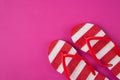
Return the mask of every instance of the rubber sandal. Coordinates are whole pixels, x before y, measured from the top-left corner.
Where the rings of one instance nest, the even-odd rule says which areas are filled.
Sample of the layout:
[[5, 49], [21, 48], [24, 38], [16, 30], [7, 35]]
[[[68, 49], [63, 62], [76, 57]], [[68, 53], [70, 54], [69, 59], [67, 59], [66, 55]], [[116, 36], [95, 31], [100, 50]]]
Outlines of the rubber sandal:
[[[79, 55], [78, 54], [75, 48], [73, 48], [70, 44], [65, 41], [61, 40], [57, 40], [53, 41], [49, 47], [48, 53], [48, 57], [51, 65], [53, 66], [55, 70], [61, 74], [65, 75], [69, 80], [95, 80], [96, 76], [95, 73], [99, 73], [98, 72], [94, 70], [90, 63], [85, 59]], [[101, 78], [97, 79], [96, 80], [104, 80]]]
[[91, 54], [96, 61], [102, 65], [108, 67], [109, 71], [110, 69], [114, 75], [120, 79], [120, 49], [119, 51], [118, 47], [115, 42], [113, 42], [103, 30], [97, 25], [89, 23], [82, 23], [84, 24], [80, 24], [74, 27], [71, 32], [71, 38], [72, 40], [79, 49], [87, 53]]

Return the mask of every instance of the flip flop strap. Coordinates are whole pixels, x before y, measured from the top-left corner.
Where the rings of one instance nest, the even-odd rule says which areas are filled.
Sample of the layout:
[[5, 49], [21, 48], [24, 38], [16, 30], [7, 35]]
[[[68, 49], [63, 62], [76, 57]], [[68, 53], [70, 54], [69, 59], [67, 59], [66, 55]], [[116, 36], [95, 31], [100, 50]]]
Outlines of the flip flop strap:
[[95, 71], [91, 64], [85, 59], [84, 60], [81, 56], [77, 55], [67, 54], [63, 52], [62, 51], [63, 57], [62, 58], [62, 62], [65, 73], [65, 74], [68, 78], [70, 80], [69, 76], [69, 72], [68, 72], [65, 60], [65, 58], [69, 57], [74, 58], [79, 60], [83, 60], [87, 62], [89, 66], [89, 68], [93, 74], [94, 75], [95, 75]]
[[[91, 40], [103, 40], [110, 41], [112, 40], [110, 38], [104, 37], [89, 37], [84, 39], [86, 39], [86, 42], [90, 51], [90, 53], [94, 58], [97, 62], [99, 62], [98, 58], [95, 56], [95, 52], [94, 52], [93, 48], [90, 43]], [[114, 48], [116, 52], [116, 54], [120, 56], [120, 51], [117, 46], [115, 42], [112, 41], [114, 44]], [[111, 64], [106, 64], [109, 66], [111, 66]]]

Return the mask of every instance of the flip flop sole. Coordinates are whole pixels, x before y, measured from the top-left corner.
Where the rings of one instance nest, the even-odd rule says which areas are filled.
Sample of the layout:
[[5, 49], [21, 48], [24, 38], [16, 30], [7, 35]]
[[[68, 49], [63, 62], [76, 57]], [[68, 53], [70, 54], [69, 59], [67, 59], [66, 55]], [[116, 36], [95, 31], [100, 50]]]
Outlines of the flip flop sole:
[[[92, 40], [91, 39], [90, 44], [93, 50], [95, 55], [97, 58], [98, 59], [102, 62], [101, 63], [105, 64], [109, 63], [107, 64], [113, 64], [113, 66], [108, 68], [114, 73], [112, 74], [115, 74], [120, 80], [120, 57], [116, 54], [114, 42], [111, 40]], [[83, 51], [91, 54], [91, 50], [89, 48], [87, 44], [86, 39], [90, 37], [104, 37], [109, 38], [107, 34], [97, 25], [89, 23], [84, 23], [79, 25], [78, 25], [73, 28], [71, 32], [71, 38], [72, 40], [79, 49]]]
[[[75, 49], [68, 43], [62, 40], [56, 40], [52, 42], [49, 48], [48, 52], [48, 56], [50, 63], [54, 68], [55, 70], [61, 74], [65, 75], [66, 76], [65, 72], [66, 73], [63, 66], [63, 58], [62, 60], [63, 56], [63, 53], [61, 53], [61, 51], [64, 52], [66, 54], [76, 55], [78, 54], [76, 50], [77, 49]], [[65, 60], [66, 67], [69, 74], [69, 78], [72, 80], [103, 80], [104, 78], [104, 76], [96, 77], [97, 75], [95, 76], [93, 75], [88, 65], [83, 59], [78, 59], [69, 57], [68, 56]], [[94, 72], [98, 73], [97, 71]]]

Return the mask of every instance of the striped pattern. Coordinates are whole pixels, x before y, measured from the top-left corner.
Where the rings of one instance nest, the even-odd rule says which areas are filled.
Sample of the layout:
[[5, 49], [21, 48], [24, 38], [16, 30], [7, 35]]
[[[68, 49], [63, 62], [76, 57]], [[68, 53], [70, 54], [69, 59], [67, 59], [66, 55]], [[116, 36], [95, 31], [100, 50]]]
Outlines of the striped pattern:
[[[113, 42], [112, 41], [98, 40], [91, 40], [90, 43], [94, 51], [97, 58], [103, 63], [109, 63], [113, 64], [113, 67], [109, 68], [120, 80], [119, 73], [120, 75], [120, 68], [119, 70], [120, 64], [120, 57], [116, 55], [115, 49], [114, 48], [115, 46]], [[103, 30], [102, 30], [97, 26], [93, 24], [89, 23], [84, 23], [86, 24], [81, 24], [76, 26], [73, 28], [71, 36], [72, 40], [78, 48], [80, 48], [82, 51], [90, 53], [90, 51], [86, 43], [86, 39], [84, 38], [93, 37], [108, 37]], [[84, 30], [86, 31], [83, 31]], [[80, 36], [77, 36], [78, 35]]]
[[[66, 52], [66, 54], [78, 55], [76, 54], [78, 54], [76, 50], [69, 44], [66, 42], [62, 40], [55, 40], [57, 41], [53, 41], [50, 46], [49, 49], [48, 57], [51, 64], [55, 69], [55, 70], [64, 75], [65, 75], [65, 73], [62, 63], [62, 57], [63, 53], [62, 55], [61, 51]], [[69, 71], [69, 76], [71, 80], [86, 80], [88, 77], [92, 77], [93, 79], [94, 80], [95, 76], [93, 75], [88, 66], [85, 62], [84, 60], [80, 60], [72, 58], [67, 57], [65, 60], [65, 62], [67, 67], [68, 73]]]

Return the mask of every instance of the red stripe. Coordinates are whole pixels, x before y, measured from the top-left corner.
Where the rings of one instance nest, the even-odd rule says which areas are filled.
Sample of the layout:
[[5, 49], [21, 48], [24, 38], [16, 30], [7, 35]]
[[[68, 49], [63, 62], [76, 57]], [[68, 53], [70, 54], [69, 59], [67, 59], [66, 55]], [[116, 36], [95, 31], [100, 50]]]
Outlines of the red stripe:
[[84, 23], [82, 24], [77, 25], [72, 29], [71, 33], [71, 37], [72, 36], [86, 24]]
[[[63, 54], [62, 54], [59, 52], [55, 58], [52, 63], [51, 63], [54, 68], [57, 69], [59, 65], [60, 65], [62, 61], [61, 62], [62, 58], [61, 60]], [[67, 43], [65, 43], [61, 49], [63, 51], [67, 53], [69, 52], [72, 47], [72, 46]]]
[[101, 74], [99, 72], [98, 74], [95, 78], [94, 80], [104, 80], [105, 78], [106, 77]]
[[118, 64], [113, 67], [111, 71], [112, 71], [114, 75], [116, 75], [120, 73], [120, 61]]
[[87, 64], [79, 75], [77, 79], [78, 80], [86, 80], [86, 79], [91, 72], [88, 65]]
[[56, 44], [57, 44], [58, 40], [54, 40], [56, 41], [53, 41], [50, 45], [48, 49], [48, 55], [49, 55], [51, 51], [52, 51]]
[[102, 63], [108, 63], [109, 62], [116, 56], [115, 49], [114, 48], [110, 50], [101, 60]]
[[100, 30], [98, 27], [93, 26], [93, 27], [84, 34], [75, 44], [77, 44], [75, 45], [79, 47], [77, 48], [82, 48], [86, 43], [86, 39], [85, 38], [91, 37], [97, 34]]

